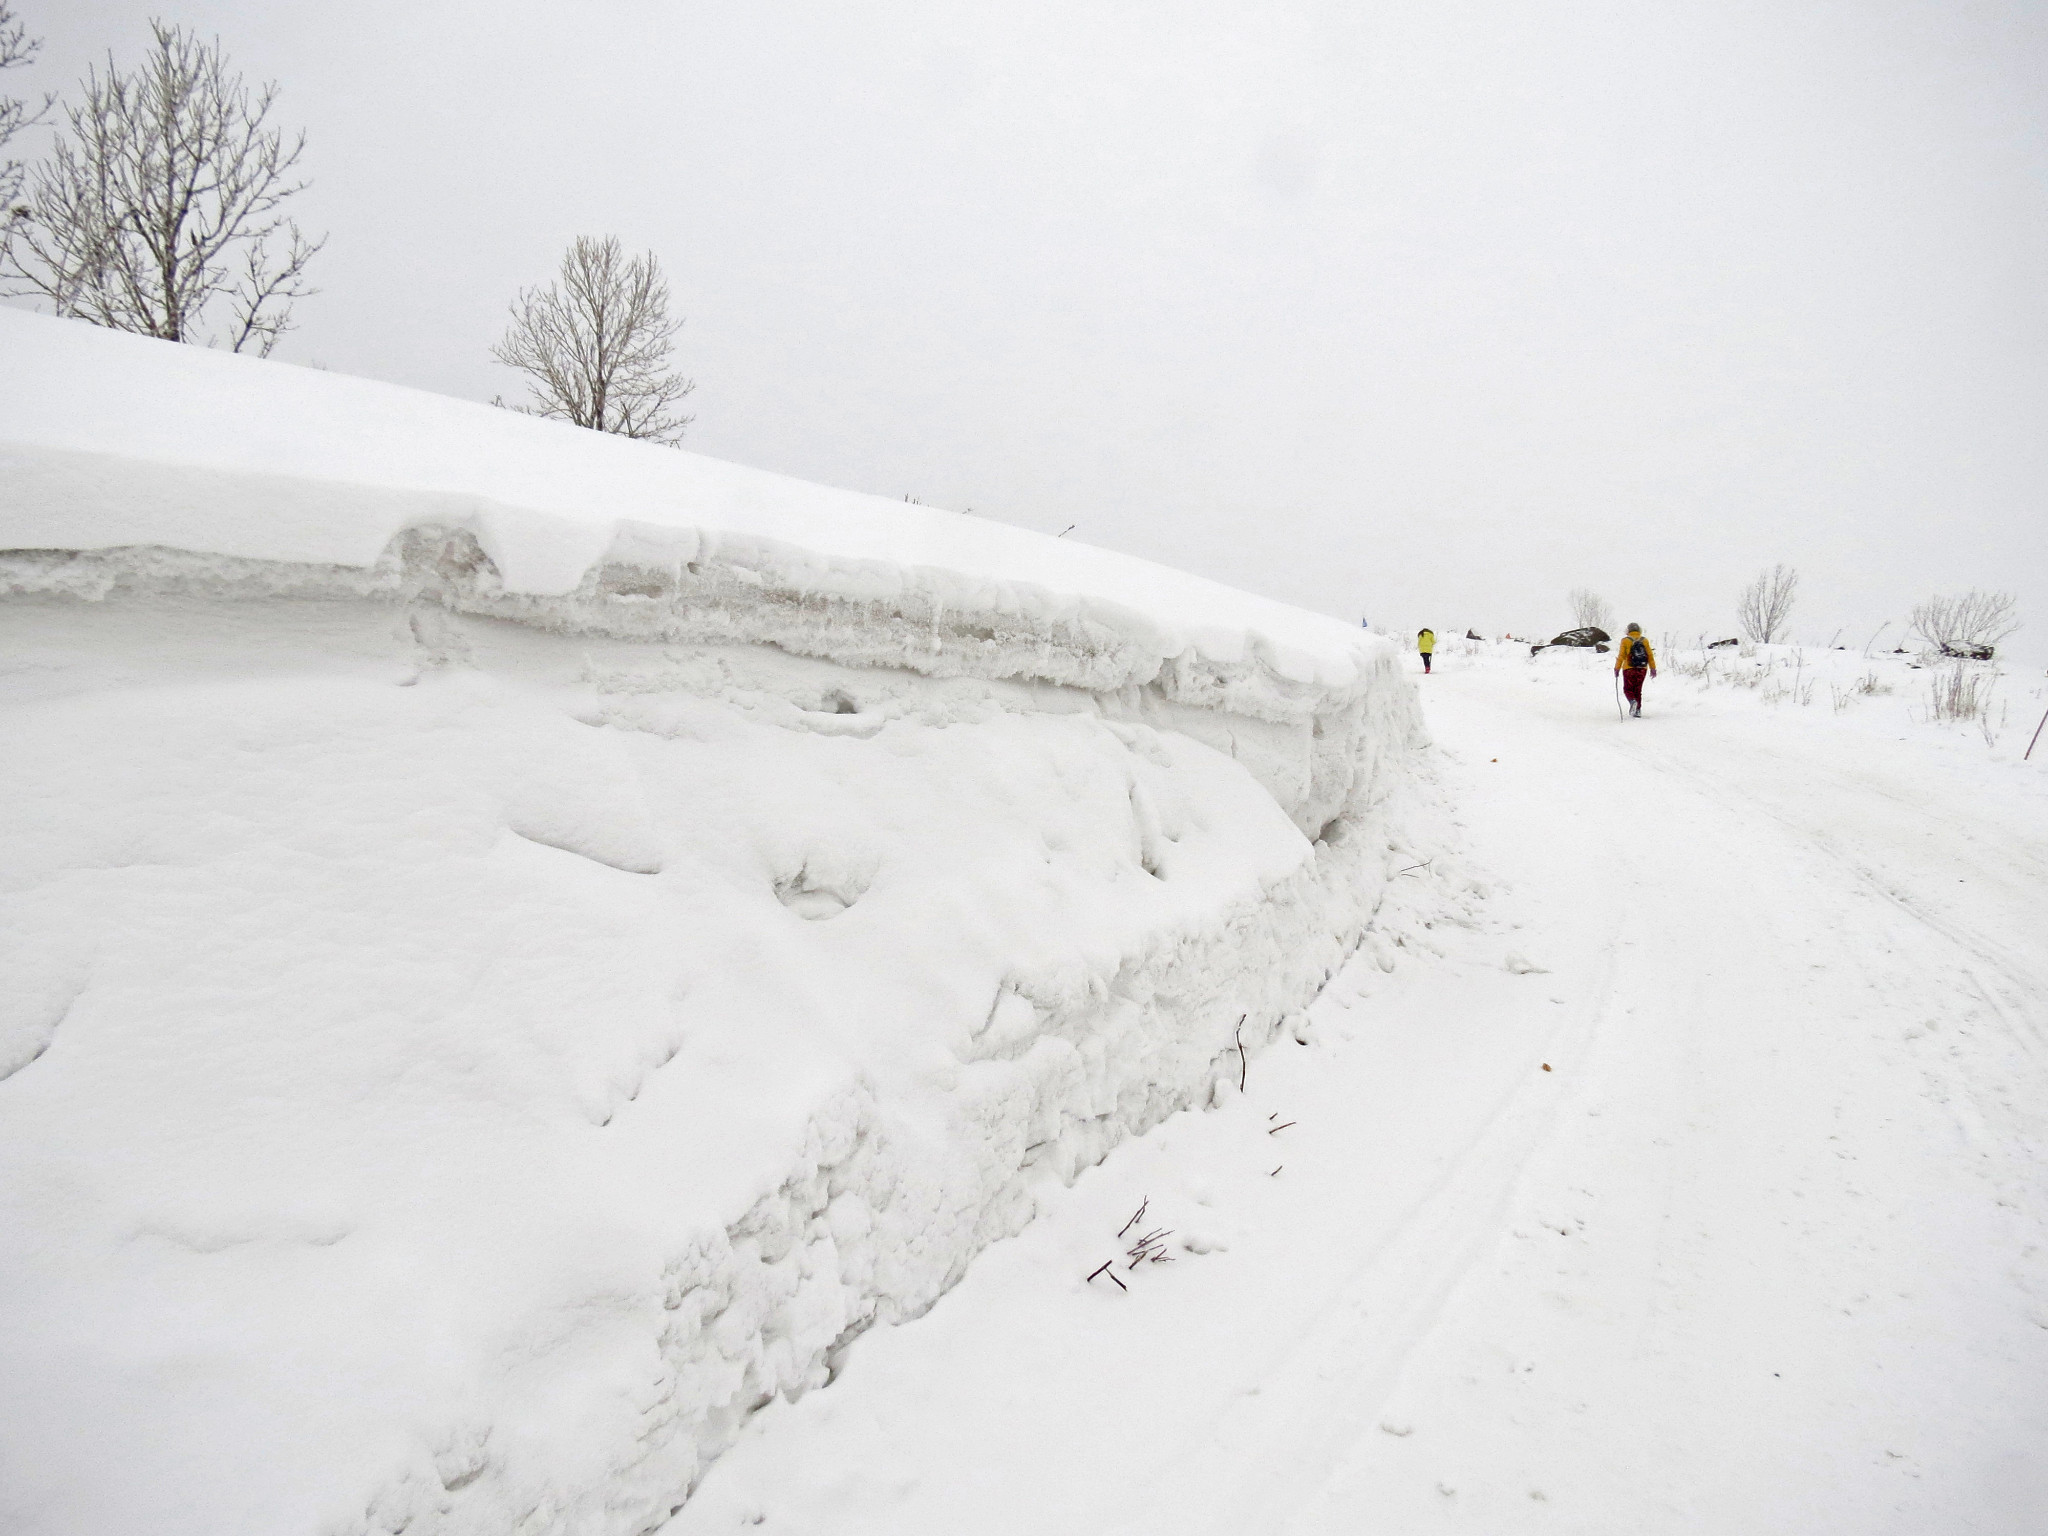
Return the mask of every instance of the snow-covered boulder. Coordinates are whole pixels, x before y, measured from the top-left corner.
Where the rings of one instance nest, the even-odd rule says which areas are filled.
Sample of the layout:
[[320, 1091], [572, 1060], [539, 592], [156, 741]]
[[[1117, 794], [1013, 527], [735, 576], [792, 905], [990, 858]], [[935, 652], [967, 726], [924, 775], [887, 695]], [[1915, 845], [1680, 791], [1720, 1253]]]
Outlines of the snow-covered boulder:
[[0, 1527], [12, 1533], [642, 1532], [662, 1520], [757, 1405], [825, 1382], [852, 1337], [927, 1309], [981, 1249], [1030, 1220], [1035, 1181], [1070, 1177], [1120, 1139], [1236, 1084], [1238, 1039], [1256, 1050], [1360, 940], [1388, 875], [1382, 822], [1409, 776], [1420, 722], [1389, 647], [1344, 625], [1122, 556], [968, 517], [864, 497], [426, 394], [0, 312], [0, 1194]]

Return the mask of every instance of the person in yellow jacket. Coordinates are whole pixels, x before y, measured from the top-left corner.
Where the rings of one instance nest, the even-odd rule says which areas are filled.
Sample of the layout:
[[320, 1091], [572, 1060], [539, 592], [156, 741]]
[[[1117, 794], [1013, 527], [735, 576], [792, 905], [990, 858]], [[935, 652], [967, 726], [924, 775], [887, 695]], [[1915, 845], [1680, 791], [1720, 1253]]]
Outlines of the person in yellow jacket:
[[1418, 633], [1418, 646], [1425, 672], [1429, 674], [1431, 670], [1436, 638], [1432, 629], [1424, 628]]
[[1614, 669], [1622, 678], [1624, 695], [1629, 703], [1631, 717], [1640, 717], [1642, 710], [1642, 692], [1645, 675], [1654, 678], [1656, 674], [1656, 662], [1653, 650], [1638, 624], [1632, 623], [1616, 650]]

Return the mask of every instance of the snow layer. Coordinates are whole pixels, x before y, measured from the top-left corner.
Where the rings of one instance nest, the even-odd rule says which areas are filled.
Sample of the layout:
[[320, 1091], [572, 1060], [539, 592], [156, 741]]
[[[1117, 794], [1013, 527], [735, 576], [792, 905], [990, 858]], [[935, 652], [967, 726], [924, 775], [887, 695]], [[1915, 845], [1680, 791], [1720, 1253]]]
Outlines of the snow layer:
[[863, 1329], [920, 1315], [985, 1248], [1119, 1140], [1224, 1090], [1363, 938], [1397, 856], [1389, 829], [1422, 739], [1412, 689], [1383, 645], [1338, 625], [1137, 562], [970, 519], [844, 494], [410, 392], [0, 312], [0, 655], [0, 928], [0, 1525], [12, 1532], [634, 1532], [663, 1520], [756, 1408], [822, 1384]]
[[[1380, 650], [1345, 625], [1163, 567], [982, 519], [842, 491], [419, 391], [106, 332], [21, 312], [0, 310], [0, 523], [12, 548], [91, 550], [146, 546], [368, 570], [404, 529], [426, 522], [472, 531], [491, 567], [489, 588], [507, 598], [679, 595], [692, 607], [730, 607], [739, 588], [764, 639], [798, 640], [853, 604], [864, 621], [890, 620], [883, 660], [931, 671], [1050, 677], [1098, 688], [1146, 682], [1171, 657], [1226, 667], [1252, 663], [1288, 682], [1347, 687], [1379, 663]], [[940, 663], [917, 658], [951, 641], [955, 651]], [[915, 635], [906, 656], [892, 642]]]

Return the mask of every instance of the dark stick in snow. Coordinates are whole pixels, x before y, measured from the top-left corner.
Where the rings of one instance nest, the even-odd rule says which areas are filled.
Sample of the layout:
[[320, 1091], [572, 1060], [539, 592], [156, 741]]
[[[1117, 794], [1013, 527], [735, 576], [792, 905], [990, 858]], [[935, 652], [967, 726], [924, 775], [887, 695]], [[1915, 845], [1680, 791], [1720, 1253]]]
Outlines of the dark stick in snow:
[[1145, 1197], [1141, 1202], [1140, 1206], [1118, 1232], [1117, 1236], [1120, 1240], [1128, 1231], [1142, 1219], [1149, 1207], [1149, 1197]]
[[1126, 1252], [1132, 1263], [1127, 1267], [1134, 1270], [1139, 1264], [1149, 1259], [1153, 1262], [1171, 1262], [1171, 1257], [1165, 1254], [1163, 1243], [1165, 1237], [1172, 1235], [1171, 1229], [1161, 1229], [1142, 1239]]

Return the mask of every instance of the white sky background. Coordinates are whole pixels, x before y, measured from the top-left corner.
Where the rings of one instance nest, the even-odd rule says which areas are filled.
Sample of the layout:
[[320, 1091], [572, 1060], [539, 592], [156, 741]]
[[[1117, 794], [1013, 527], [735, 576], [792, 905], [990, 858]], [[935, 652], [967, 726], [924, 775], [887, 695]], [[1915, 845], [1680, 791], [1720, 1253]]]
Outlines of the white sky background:
[[1760, 565], [1784, 559], [1804, 572], [1798, 638], [1856, 644], [1930, 590], [2001, 586], [2022, 594], [2025, 653], [2048, 655], [2048, 14], [2039, 0], [1683, 0], [1670, 4], [1487, 0], [1042, 0], [837, 0], [262, 4], [249, 0], [15, 0], [46, 55], [8, 87], [67, 87], [105, 49], [136, 58], [152, 11], [219, 36], [248, 75], [279, 80], [283, 120], [309, 130], [304, 222], [332, 236], [283, 357], [481, 399], [517, 386], [487, 355], [514, 289], [547, 277], [573, 234], [611, 232], [660, 254], [687, 319], [681, 361], [699, 382], [691, 448], [804, 477], [1059, 530], [1384, 628], [1548, 632], [1566, 624], [1565, 590], [1589, 583], [1652, 631], [1733, 633], [1733, 595]]

